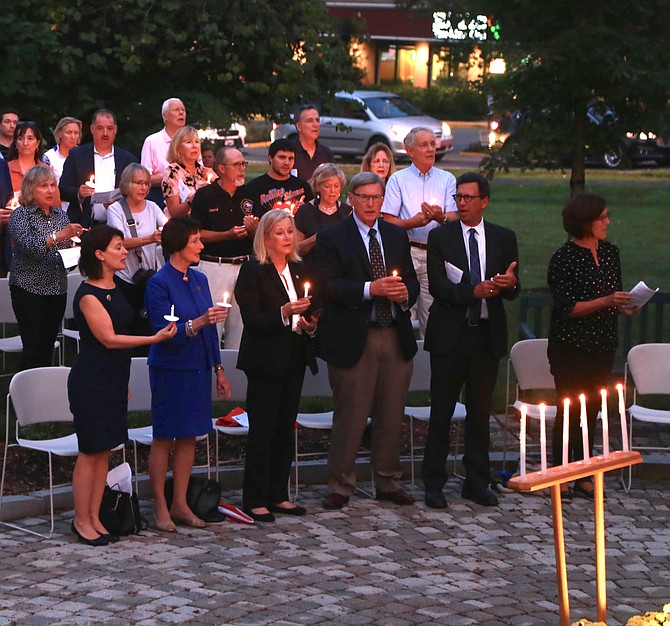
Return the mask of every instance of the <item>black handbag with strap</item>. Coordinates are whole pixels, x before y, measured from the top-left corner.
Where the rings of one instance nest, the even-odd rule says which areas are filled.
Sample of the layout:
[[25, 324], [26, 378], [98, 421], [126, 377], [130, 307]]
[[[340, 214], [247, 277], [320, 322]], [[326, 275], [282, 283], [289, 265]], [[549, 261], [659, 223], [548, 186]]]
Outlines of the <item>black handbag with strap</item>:
[[[227, 517], [219, 511], [218, 507], [221, 497], [221, 485], [217, 481], [199, 476], [191, 476], [188, 483], [186, 498], [189, 507], [197, 517], [208, 523], [214, 523], [224, 521]], [[168, 508], [170, 507], [173, 499], [174, 482], [172, 478], [165, 481], [165, 488], [164, 492]]]
[[[156, 273], [156, 269], [143, 267], [141, 248], [136, 248], [132, 251], [136, 254], [140, 266], [139, 268], [132, 277], [133, 283], [139, 286], [145, 286], [148, 279]], [[133, 238], [139, 238], [137, 230], [137, 223], [133, 216], [129, 206], [125, 198], [120, 198], [119, 203], [123, 210], [130, 233]]]
[[99, 515], [101, 522], [110, 534], [117, 535], [126, 535], [137, 534], [148, 527], [148, 521], [141, 516], [137, 494], [131, 494], [113, 489], [106, 485], [103, 494]]

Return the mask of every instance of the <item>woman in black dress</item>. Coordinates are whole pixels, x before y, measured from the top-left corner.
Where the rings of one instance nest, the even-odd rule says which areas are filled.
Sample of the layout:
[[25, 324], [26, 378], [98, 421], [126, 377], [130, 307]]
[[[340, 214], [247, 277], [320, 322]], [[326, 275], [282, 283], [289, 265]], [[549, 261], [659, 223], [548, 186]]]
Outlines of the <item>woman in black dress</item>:
[[[590, 454], [593, 445], [597, 414], [601, 402], [600, 389], [607, 385], [618, 343], [617, 334], [617, 314], [632, 314], [638, 310], [627, 306], [631, 300], [630, 294], [622, 290], [621, 271], [618, 248], [605, 240], [610, 221], [609, 212], [604, 199], [592, 194], [579, 194], [570, 200], [563, 209], [563, 224], [570, 237], [569, 241], [556, 251], [550, 260], [547, 279], [554, 301], [548, 344], [548, 356], [557, 394], [557, 406], [562, 407], [563, 399], [570, 398], [570, 416], [568, 461], [584, 459], [580, 423], [580, 393], [586, 394]], [[553, 431], [552, 452], [554, 466], [562, 463], [563, 412], [561, 408], [557, 413]], [[593, 486], [590, 478], [575, 482], [574, 493], [589, 499], [593, 499]], [[566, 483], [561, 486], [563, 499], [571, 499], [572, 492]]]
[[339, 200], [346, 181], [345, 175], [339, 166], [331, 163], [325, 163], [318, 166], [309, 182], [315, 195], [313, 200], [300, 206], [296, 212], [295, 217], [296, 234], [298, 245], [298, 252], [306, 262], [310, 262], [310, 255], [316, 243], [316, 235], [321, 229], [339, 222], [349, 216], [352, 210], [351, 206]]
[[73, 475], [73, 493], [75, 509], [72, 531], [81, 542], [91, 545], [104, 545], [119, 538], [109, 534], [98, 518], [106, 478], [110, 451], [127, 441], [127, 414], [130, 349], [160, 342], [176, 335], [175, 323], [169, 324], [151, 336], [131, 336], [127, 334], [133, 323], [133, 311], [114, 282], [114, 273], [124, 268], [127, 251], [123, 245], [123, 234], [116, 229], [102, 224], [82, 235], [82, 247], [79, 267], [82, 275], [89, 277], [78, 289], [74, 302], [74, 315], [81, 333], [81, 349], [68, 379], [68, 392], [78, 441], [79, 453]]

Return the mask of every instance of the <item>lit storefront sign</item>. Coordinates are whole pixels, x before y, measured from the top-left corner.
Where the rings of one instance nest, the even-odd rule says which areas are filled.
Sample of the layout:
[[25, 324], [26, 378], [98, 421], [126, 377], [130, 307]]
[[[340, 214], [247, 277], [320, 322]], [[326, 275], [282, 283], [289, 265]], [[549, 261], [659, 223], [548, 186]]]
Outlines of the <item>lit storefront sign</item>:
[[474, 16], [468, 13], [434, 12], [433, 16], [432, 31], [435, 38], [442, 40], [461, 41], [465, 40], [486, 41], [488, 37], [489, 25], [487, 16], [483, 15], [478, 15]]

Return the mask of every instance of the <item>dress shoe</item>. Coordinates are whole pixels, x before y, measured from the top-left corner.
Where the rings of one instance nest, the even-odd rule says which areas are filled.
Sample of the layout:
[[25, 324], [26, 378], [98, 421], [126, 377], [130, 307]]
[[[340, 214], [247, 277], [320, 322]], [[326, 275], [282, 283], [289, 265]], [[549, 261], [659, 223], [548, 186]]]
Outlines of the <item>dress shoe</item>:
[[398, 489], [390, 492], [382, 492], [378, 491], [376, 494], [376, 499], [380, 501], [388, 501], [394, 504], [402, 506], [407, 505], [411, 505], [415, 503], [414, 498], [402, 489]]
[[594, 489], [588, 490], [583, 486], [584, 482], [575, 482], [574, 484], [573, 491], [574, 495], [577, 495], [585, 499], [594, 500]]
[[561, 501], [564, 502], [572, 502], [573, 498], [573, 492], [572, 488], [568, 487], [568, 488], [564, 490], [562, 489], [560, 492]]
[[426, 490], [425, 493], [425, 502], [426, 506], [436, 509], [441, 509], [447, 507], [447, 501], [442, 491], [430, 491]]
[[330, 510], [337, 510], [341, 509], [348, 504], [349, 500], [349, 496], [344, 495], [336, 493], [331, 493], [324, 499], [322, 504], [325, 509]]
[[109, 541], [103, 535], [99, 535], [99, 536], [93, 539], [88, 539], [81, 535], [76, 528], [73, 521], [71, 524], [71, 530], [73, 534], [77, 537], [78, 541], [86, 545], [97, 547], [102, 546], [108, 545]]
[[254, 520], [255, 522], [270, 523], [275, 521], [275, 518], [273, 514], [269, 512], [267, 513], [255, 513], [248, 509], [244, 509], [243, 512]]
[[463, 484], [462, 495], [463, 498], [474, 502], [483, 506], [497, 506], [499, 503], [497, 496], [487, 487], [478, 488], [474, 488], [466, 482]]
[[297, 505], [289, 508], [270, 504], [268, 508], [272, 513], [283, 514], [293, 516], [304, 516], [307, 512], [305, 508]]

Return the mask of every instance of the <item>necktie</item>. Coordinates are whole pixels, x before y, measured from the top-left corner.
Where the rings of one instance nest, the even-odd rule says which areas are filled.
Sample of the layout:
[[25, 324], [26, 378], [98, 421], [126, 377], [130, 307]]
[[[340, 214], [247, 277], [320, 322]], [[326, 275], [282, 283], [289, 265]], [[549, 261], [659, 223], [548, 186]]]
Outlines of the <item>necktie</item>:
[[[479, 249], [476, 237], [476, 230], [473, 228], [469, 228], [469, 247], [470, 269], [470, 284], [476, 285], [482, 282]], [[473, 304], [468, 308], [468, 320], [470, 325], [477, 325], [481, 316], [481, 299], [477, 298]]]
[[[374, 280], [380, 279], [386, 277], [386, 271], [380, 245], [376, 237], [377, 230], [372, 227], [369, 231], [369, 252], [373, 275]], [[374, 301], [377, 323], [382, 327], [390, 327], [393, 321], [391, 309], [391, 303], [386, 297], [375, 297]]]

